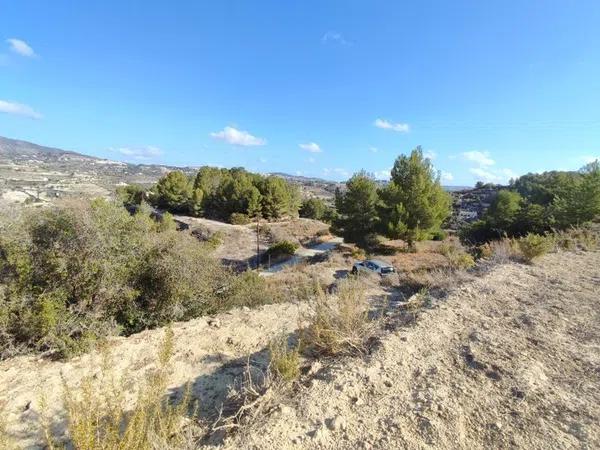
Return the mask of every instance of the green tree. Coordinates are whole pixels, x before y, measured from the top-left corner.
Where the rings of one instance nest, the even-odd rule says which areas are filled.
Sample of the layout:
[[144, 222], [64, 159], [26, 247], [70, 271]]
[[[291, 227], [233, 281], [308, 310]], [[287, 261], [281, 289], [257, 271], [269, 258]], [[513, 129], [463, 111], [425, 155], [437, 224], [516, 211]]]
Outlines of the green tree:
[[378, 201], [377, 186], [372, 177], [368, 175], [364, 170], [353, 175], [347, 182], [345, 191], [336, 190], [335, 202], [339, 217], [335, 220], [334, 225], [335, 230], [343, 236], [346, 241], [356, 243], [362, 246], [367, 244], [371, 235], [375, 232], [378, 221], [377, 207]]
[[167, 209], [172, 212], [178, 213], [187, 212], [189, 208], [189, 202], [192, 195], [192, 186], [187, 176], [181, 171], [172, 171], [160, 179], [156, 187], [156, 204], [160, 207]]
[[451, 211], [451, 197], [441, 186], [439, 176], [435, 171], [429, 159], [424, 157], [421, 147], [417, 147], [411, 152], [410, 156], [402, 155], [397, 158], [391, 173], [391, 182], [380, 192], [383, 203], [382, 214], [382, 229], [389, 237], [405, 239], [410, 247], [414, 247], [414, 242], [429, 237], [433, 231], [438, 230]]
[[310, 198], [303, 201], [299, 213], [300, 217], [308, 218], [318, 220], [322, 220], [326, 212], [327, 206], [322, 199], [316, 198]]

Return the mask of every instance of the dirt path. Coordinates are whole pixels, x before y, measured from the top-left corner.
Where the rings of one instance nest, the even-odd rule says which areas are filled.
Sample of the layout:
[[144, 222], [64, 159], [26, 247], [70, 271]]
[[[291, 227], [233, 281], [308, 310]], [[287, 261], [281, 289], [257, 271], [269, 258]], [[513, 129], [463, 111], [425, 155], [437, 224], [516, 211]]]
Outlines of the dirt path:
[[269, 275], [283, 270], [287, 267], [293, 266], [315, 256], [327, 253], [337, 248], [339, 245], [343, 243], [343, 238], [335, 237], [327, 241], [308, 247], [300, 247], [295, 254], [286, 260], [273, 265], [260, 273], [264, 275]]
[[546, 257], [540, 266], [505, 265], [459, 289], [448, 298], [422, 314], [416, 325], [390, 334], [369, 360], [347, 359], [321, 371], [313, 381], [264, 423], [243, 432], [226, 443], [227, 448], [332, 448], [438, 448], [442, 449], [505, 448], [573, 448], [590, 449], [600, 447], [600, 260], [600, 253], [556, 254]]

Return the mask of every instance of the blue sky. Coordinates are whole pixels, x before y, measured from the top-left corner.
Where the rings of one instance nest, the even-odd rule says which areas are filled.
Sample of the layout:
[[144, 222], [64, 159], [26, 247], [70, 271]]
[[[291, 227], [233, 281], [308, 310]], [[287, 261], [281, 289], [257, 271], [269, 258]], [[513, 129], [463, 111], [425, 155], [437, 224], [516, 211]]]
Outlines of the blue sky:
[[0, 0], [0, 135], [119, 160], [187, 165], [243, 166], [260, 172], [285, 172], [340, 180], [362, 168], [384, 177], [397, 156], [421, 144], [443, 175], [445, 184], [467, 185], [479, 180], [504, 182], [514, 175], [551, 169], [574, 169], [600, 155], [600, 1], [435, 1], [321, 0], [296, 2], [268, 1], [99, 1], [95, 2]]

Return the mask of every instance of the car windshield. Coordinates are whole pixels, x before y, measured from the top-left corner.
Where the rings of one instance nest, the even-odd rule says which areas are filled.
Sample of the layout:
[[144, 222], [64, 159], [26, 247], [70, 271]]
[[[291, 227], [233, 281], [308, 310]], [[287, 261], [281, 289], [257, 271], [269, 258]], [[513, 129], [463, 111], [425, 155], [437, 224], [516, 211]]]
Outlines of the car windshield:
[[393, 273], [395, 271], [393, 267], [383, 267], [382, 266], [381, 273], [385, 274], [386, 273]]

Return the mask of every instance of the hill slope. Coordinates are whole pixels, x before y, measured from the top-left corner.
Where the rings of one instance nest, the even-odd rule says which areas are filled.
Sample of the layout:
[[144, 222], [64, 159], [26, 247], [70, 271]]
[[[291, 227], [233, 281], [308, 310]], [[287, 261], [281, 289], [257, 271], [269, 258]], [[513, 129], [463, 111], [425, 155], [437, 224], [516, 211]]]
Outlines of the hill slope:
[[[310, 375], [291, 398], [283, 398], [273, 414], [219, 443], [227, 448], [444, 448], [594, 448], [600, 446], [600, 300], [597, 294], [600, 283], [600, 253], [567, 253], [547, 255], [536, 267], [512, 263], [493, 268], [490, 272], [459, 288], [420, 314], [414, 325], [400, 326], [385, 335], [379, 348], [367, 359], [352, 358], [314, 363]], [[265, 348], [269, 339], [282, 331], [292, 333], [305, 306], [284, 303], [253, 310], [238, 310], [219, 316], [217, 321], [205, 318], [174, 325], [176, 343], [172, 390], [180, 394], [186, 381], [191, 380], [194, 394], [201, 398], [200, 415], [213, 418], [229, 387], [243, 372], [248, 356], [253, 365], [265, 367], [267, 355]], [[9, 429], [22, 444], [32, 445], [39, 440], [37, 396], [45, 391], [59, 431], [65, 426], [60, 419], [61, 374], [73, 386], [90, 371], [91, 355], [68, 362], [50, 362], [31, 357], [20, 357], [0, 363], [0, 404], [6, 403]], [[111, 339], [112, 353], [118, 357], [115, 370], [141, 381], [149, 371], [162, 330], [153, 330], [126, 338]]]

